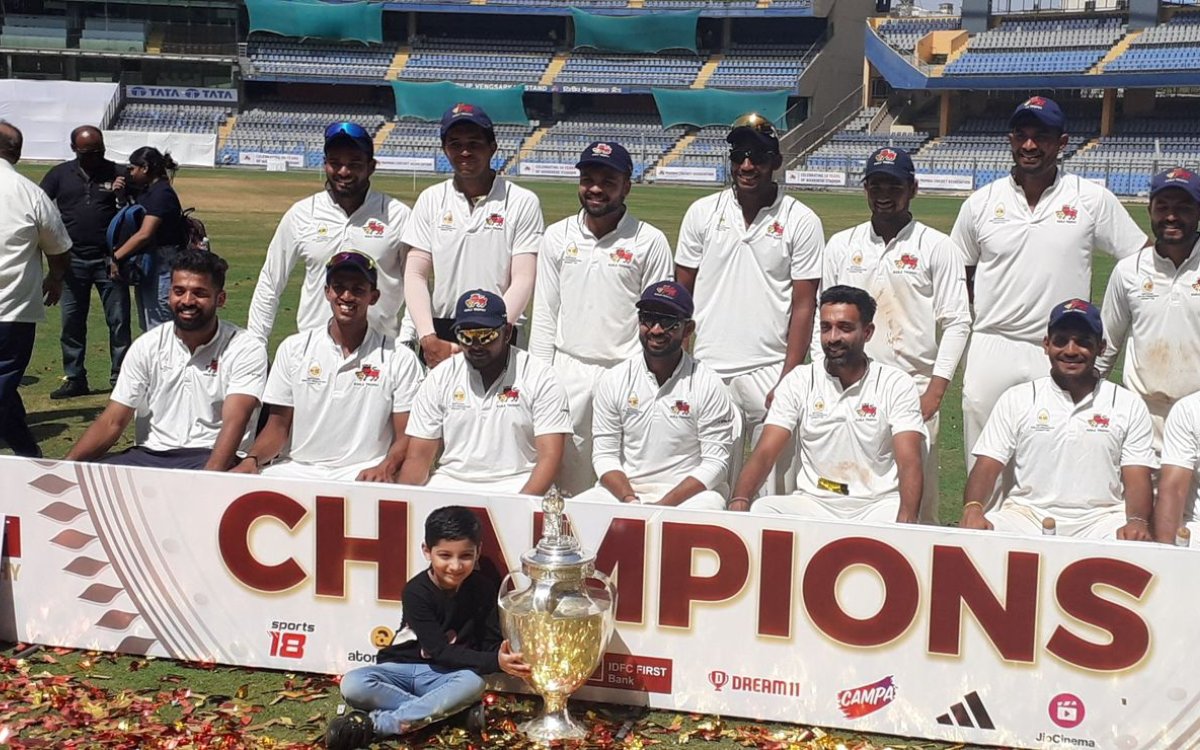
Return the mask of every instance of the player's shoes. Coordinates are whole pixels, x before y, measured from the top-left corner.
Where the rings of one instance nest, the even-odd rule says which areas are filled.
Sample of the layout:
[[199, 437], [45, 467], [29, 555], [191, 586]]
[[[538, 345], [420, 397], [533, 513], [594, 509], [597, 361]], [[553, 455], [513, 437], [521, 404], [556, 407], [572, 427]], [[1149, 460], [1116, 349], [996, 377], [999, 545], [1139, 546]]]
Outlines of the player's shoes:
[[487, 705], [484, 701], [480, 701], [465, 711], [465, 722], [467, 731], [475, 735], [481, 735], [487, 729]]
[[374, 726], [369, 715], [362, 711], [354, 711], [346, 715], [334, 718], [329, 724], [325, 738], [325, 747], [329, 750], [352, 750], [368, 747], [375, 740]]

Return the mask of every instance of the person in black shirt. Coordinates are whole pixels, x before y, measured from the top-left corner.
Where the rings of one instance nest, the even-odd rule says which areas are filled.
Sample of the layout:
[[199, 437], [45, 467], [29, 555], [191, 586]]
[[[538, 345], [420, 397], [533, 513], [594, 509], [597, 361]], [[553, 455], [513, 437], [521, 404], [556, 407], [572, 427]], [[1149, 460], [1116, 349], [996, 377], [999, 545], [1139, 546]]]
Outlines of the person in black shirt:
[[[129, 181], [138, 191], [136, 202], [146, 210], [140, 228], [123, 244], [114, 250], [114, 260], [118, 262], [135, 253], [153, 253], [153, 262], [150, 271], [134, 286], [140, 325], [144, 332], [173, 318], [167, 302], [171, 280], [171, 265], [175, 257], [181, 252], [186, 241], [185, 224], [179, 199], [171, 184], [171, 178], [178, 167], [168, 153], [164, 154], [152, 147], [141, 147], [131, 154], [129, 160]], [[111, 273], [116, 276], [115, 267]]]
[[85, 357], [88, 319], [92, 287], [97, 288], [108, 328], [111, 366], [109, 383], [115, 384], [126, 352], [131, 342], [129, 289], [126, 285], [110, 278], [106, 231], [121, 202], [126, 180], [125, 169], [105, 157], [105, 147], [101, 130], [84, 124], [71, 132], [70, 145], [77, 158], [52, 167], [42, 179], [40, 186], [57, 205], [73, 244], [61, 301], [61, 344], [65, 382], [49, 396], [53, 400], [89, 394]]
[[358, 710], [329, 722], [325, 746], [330, 750], [348, 750], [367, 746], [380, 738], [410, 732], [465, 709], [480, 698], [485, 686], [483, 675], [501, 671], [527, 679], [532, 672], [519, 653], [513, 652], [500, 633], [497, 608], [498, 583], [476, 570], [480, 548], [480, 521], [470, 510], [460, 506], [447, 506], [434, 511], [426, 518], [423, 551], [431, 566], [410, 580], [403, 591], [403, 621], [391, 644], [378, 651], [375, 666], [362, 667], [345, 674], [340, 687], [345, 701]]

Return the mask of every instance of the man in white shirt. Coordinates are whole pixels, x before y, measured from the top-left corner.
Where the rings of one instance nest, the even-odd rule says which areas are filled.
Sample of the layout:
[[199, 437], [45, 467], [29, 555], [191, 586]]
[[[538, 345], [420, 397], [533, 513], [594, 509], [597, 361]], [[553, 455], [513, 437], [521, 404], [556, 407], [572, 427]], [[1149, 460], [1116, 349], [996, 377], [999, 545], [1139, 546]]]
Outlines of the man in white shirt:
[[[133, 341], [106, 408], [66, 455], [67, 459], [159, 468], [200, 469], [226, 471], [234, 465], [239, 447], [249, 444], [248, 426], [261, 401], [268, 363], [264, 345], [242, 329], [217, 317], [217, 309], [224, 306], [227, 263], [211, 252], [185, 251], [174, 259], [168, 300], [174, 324], [158, 326]], [[104, 456], [135, 417], [135, 447], [114, 455]]]
[[[1125, 388], [1100, 378], [1094, 366], [1105, 345], [1100, 311], [1086, 300], [1072, 299], [1053, 307], [1043, 345], [1050, 362], [1050, 375], [1011, 387], [1001, 396], [973, 450], [976, 459], [965, 486], [962, 527], [1037, 535], [1052, 527], [1059, 536], [1151, 540], [1149, 522], [1152, 508], [1151, 470], [1157, 463], [1152, 447], [1150, 417], [1142, 400]], [[1006, 466], [1012, 467], [1013, 485], [996, 509], [986, 511], [985, 503]]]
[[[57, 207], [36, 184], [16, 172], [14, 165], [19, 161], [23, 143], [22, 133], [14, 126], [0, 119], [0, 439], [17, 455], [39, 458], [42, 453], [26, 422], [26, 412], [18, 390], [34, 348], [36, 324], [45, 319], [45, 304], [55, 305], [61, 296], [63, 280], [69, 268], [68, 252], [72, 244]], [[41, 255], [46, 256], [50, 274], [43, 276]]]
[[454, 177], [421, 191], [402, 239], [410, 247], [403, 281], [409, 312], [424, 363], [432, 369], [458, 350], [451, 328], [455, 301], [465, 290], [481, 288], [504, 297], [511, 324], [518, 321], [532, 296], [537, 269], [536, 257], [543, 230], [543, 219], [538, 196], [498, 175], [490, 163], [498, 148], [492, 122], [481, 107], [461, 102], [444, 113], [440, 128], [442, 148], [454, 171]]
[[977, 190], [963, 204], [950, 237], [962, 251], [975, 317], [964, 369], [963, 392], [964, 439], [968, 468], [973, 464], [972, 448], [997, 400], [1009, 387], [1039, 377], [1046, 365], [1041, 343], [1044, 329], [1043, 312], [1065, 298], [1089, 298], [1092, 274], [1092, 255], [1098, 250], [1120, 259], [1137, 251], [1147, 239], [1115, 196], [1105, 188], [1076, 175], [1062, 174], [1057, 165], [1058, 154], [1067, 144], [1066, 119], [1058, 105], [1048, 98], [1034, 95], [1017, 107], [1011, 117], [1009, 139], [1014, 161], [1012, 173]]
[[[728, 137], [733, 187], [692, 203], [682, 221], [676, 251], [676, 278], [693, 293], [696, 303], [697, 338], [694, 355], [721, 376], [743, 416], [744, 439], [756, 445], [774, 390], [783, 377], [803, 362], [810, 343], [824, 240], [822, 223], [814, 212], [781, 190], [771, 175], [782, 166], [778, 139], [769, 120], [752, 113], [737, 119]], [[769, 495], [790, 491], [792, 450], [780, 452], [784, 462], [770, 473], [767, 491]], [[733, 446], [734, 477], [745, 451], [743, 446]]]
[[492, 292], [483, 289], [465, 291], [454, 307], [453, 329], [462, 351], [430, 371], [415, 396], [407, 429], [410, 444], [399, 477], [399, 483], [472, 491], [543, 495], [551, 488], [559, 471], [565, 443], [572, 430], [567, 398], [551, 369], [511, 344], [511, 325], [503, 298]]
[[720, 378], [683, 349], [695, 328], [692, 297], [683, 285], [665, 279], [647, 286], [636, 305], [641, 352], [602, 374], [596, 388], [593, 423], [595, 445], [593, 461], [599, 485], [575, 497], [579, 499], [674, 506], [713, 510], [724, 510], [729, 460], [736, 420], [733, 404]]
[[269, 338], [290, 273], [298, 260], [303, 262], [304, 278], [297, 310], [297, 331], [322, 329], [330, 319], [330, 310], [324, 296], [326, 260], [338, 251], [354, 250], [372, 257], [379, 271], [380, 302], [371, 309], [371, 323], [380, 331], [393, 337], [399, 333], [399, 316], [403, 301], [403, 272], [405, 249], [400, 239], [411, 211], [403, 202], [371, 189], [370, 179], [375, 169], [374, 146], [370, 133], [353, 122], [332, 123], [325, 131], [325, 189], [294, 204], [283, 216], [270, 243], [250, 305], [247, 331], [265, 344]]
[[[333, 314], [326, 328], [297, 333], [281, 342], [269, 375], [263, 399], [270, 409], [266, 424], [235, 471], [280, 476], [302, 478], [394, 482], [407, 449], [406, 429], [410, 405], [423, 376], [415, 355], [370, 325], [367, 312], [379, 299], [377, 266], [369, 256], [353, 251], [341, 251], [327, 261], [325, 295]], [[290, 437], [292, 446], [287, 458], [276, 460]]]
[[580, 212], [547, 227], [541, 243], [529, 354], [551, 366], [568, 395], [575, 437], [569, 442], [558, 484], [563, 491], [576, 494], [595, 482], [592, 470], [592, 394], [603, 371], [638, 354], [638, 324], [628, 313], [650, 283], [671, 278], [673, 267], [671, 250], [663, 232], [629, 213], [624, 202], [631, 189], [632, 160], [626, 149], [616, 142], [595, 142], [586, 147], [576, 165], [580, 172], [579, 187]]
[[[876, 150], [867, 160], [863, 180], [871, 220], [832, 236], [824, 249], [822, 288], [844, 285], [865, 289], [876, 301], [875, 333], [866, 343], [865, 352], [874, 361], [896, 367], [912, 376], [920, 393], [921, 410], [929, 438], [920, 515], [922, 523], [938, 524], [938, 463], [937, 440], [941, 402], [970, 336], [971, 318], [960, 252], [948, 236], [914, 219], [909, 207], [918, 190], [912, 158], [902, 149], [887, 147]], [[817, 364], [822, 357], [819, 335], [815, 335], [811, 351], [812, 361]]]
[[1155, 540], [1167, 544], [1178, 544], [1178, 532], [1181, 526], [1186, 526], [1192, 538], [1187, 546], [1200, 546], [1200, 526], [1195, 515], [1196, 498], [1200, 493], [1200, 391], [1178, 400], [1171, 409], [1165, 423], [1157, 501], [1153, 513], [1153, 530]]
[[[894, 367], [876, 362], [867, 357], [864, 348], [874, 333], [875, 302], [865, 290], [844, 286], [825, 288], [820, 297], [820, 333], [824, 362], [795, 367], [778, 386], [761, 438], [737, 482], [729, 506], [730, 510], [788, 514], [847, 521], [917, 523], [922, 490], [925, 434], [917, 390], [911, 377]], [[793, 494], [752, 499], [780, 454], [794, 435], [798, 444], [800, 465]]]
[[1155, 174], [1151, 182], [1149, 212], [1155, 243], [1120, 261], [1110, 277], [1101, 311], [1109, 345], [1096, 363], [1103, 377], [1111, 371], [1122, 347], [1128, 344], [1123, 372], [1123, 384], [1145, 401], [1154, 426], [1155, 450], [1162, 451], [1163, 423], [1177, 400], [1200, 389], [1200, 251], [1196, 251], [1200, 241], [1200, 175], [1180, 167]]

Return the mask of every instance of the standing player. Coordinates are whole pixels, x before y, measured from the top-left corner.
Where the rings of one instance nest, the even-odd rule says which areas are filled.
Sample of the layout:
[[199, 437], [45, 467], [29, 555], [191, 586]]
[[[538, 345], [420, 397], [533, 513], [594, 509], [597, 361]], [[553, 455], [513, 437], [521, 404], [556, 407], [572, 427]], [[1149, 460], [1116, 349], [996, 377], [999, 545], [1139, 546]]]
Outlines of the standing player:
[[[676, 278], [693, 293], [696, 303], [697, 338], [694, 355], [721, 376], [744, 417], [745, 437], [756, 445], [776, 384], [805, 358], [810, 343], [824, 240], [822, 223], [814, 212], [781, 190], [771, 175], [783, 165], [778, 139], [770, 121], [753, 112], [738, 119], [727, 137], [734, 182], [731, 188], [692, 203], [681, 224], [676, 253]], [[791, 473], [789, 467], [794, 451], [783, 451], [784, 461], [768, 478], [769, 494], [787, 492]], [[743, 446], [733, 446], [734, 473], [744, 454]]]
[[963, 387], [964, 446], [969, 467], [973, 464], [972, 449], [998, 398], [1011, 386], [1034, 379], [1045, 371], [1045, 355], [1041, 344], [1044, 332], [1044, 311], [1067, 298], [1089, 298], [1093, 255], [1096, 249], [1122, 259], [1144, 245], [1147, 239], [1112, 192], [1079, 176], [1060, 173], [1057, 156], [1067, 144], [1066, 119], [1058, 105], [1047, 97], [1033, 96], [1018, 106], [1011, 117], [1009, 139], [1015, 164], [1010, 175], [978, 189], [963, 204], [950, 237], [962, 251], [975, 314], [972, 337], [966, 356]]
[[382, 332], [395, 337], [399, 332], [399, 315], [403, 300], [402, 278], [404, 252], [400, 237], [411, 210], [401, 201], [371, 189], [370, 178], [375, 170], [374, 145], [370, 134], [356, 123], [344, 122], [329, 125], [325, 132], [325, 189], [294, 204], [282, 217], [269, 246], [250, 306], [247, 330], [266, 344], [291, 271], [297, 261], [303, 261], [305, 273], [297, 312], [297, 331], [320, 329], [330, 320], [330, 308], [324, 296], [326, 260], [339, 251], [355, 250], [370, 256], [378, 267], [380, 300], [371, 311], [371, 322]]
[[1176, 543], [1178, 531], [1181, 525], [1188, 528], [1192, 537], [1200, 536], [1200, 525], [1196, 521], [1195, 513], [1196, 499], [1200, 492], [1200, 391], [1183, 398], [1175, 403], [1166, 419], [1161, 460], [1161, 471], [1158, 487], [1158, 498], [1153, 515], [1153, 530], [1156, 541], [1169, 544]]
[[1200, 221], [1200, 175], [1179, 167], [1156, 174], [1151, 182], [1149, 213], [1155, 244], [1119, 261], [1110, 278], [1101, 311], [1110, 346], [1097, 361], [1102, 376], [1107, 376], [1128, 338], [1123, 383], [1146, 402], [1154, 426], [1155, 450], [1162, 451], [1164, 422], [1173, 405], [1181, 398], [1200, 389], [1200, 260], [1198, 228]]
[[541, 207], [537, 195], [500, 177], [490, 165], [497, 148], [492, 121], [480, 107], [460, 102], [443, 115], [440, 128], [442, 148], [453, 169], [454, 177], [424, 190], [416, 201], [412, 218], [405, 230], [403, 240], [410, 248], [403, 282], [409, 311], [425, 364], [432, 368], [458, 350], [451, 329], [455, 300], [468, 289], [483, 289], [503, 296], [511, 323], [515, 323], [523, 313], [533, 292], [537, 268], [536, 255], [543, 230]]
[[[865, 289], [876, 301], [875, 332], [864, 349], [872, 360], [901, 369], [913, 377], [919, 389], [921, 409], [929, 439], [924, 477], [920, 521], [931, 524], [938, 524], [938, 456], [936, 447], [941, 402], [970, 336], [970, 312], [960, 253], [946, 235], [914, 220], [909, 207], [918, 189], [911, 157], [899, 148], [880, 148], [867, 159], [864, 175], [864, 188], [872, 220], [833, 235], [824, 249], [822, 288], [844, 285]], [[823, 357], [818, 337], [811, 351], [814, 364]], [[936, 332], [942, 330], [940, 343]]]
[[552, 367], [568, 395], [575, 436], [568, 444], [558, 485], [566, 492], [577, 493], [595, 481], [591, 465], [592, 441], [592, 394], [603, 371], [638, 354], [638, 324], [628, 313], [648, 284], [671, 277], [672, 263], [670, 247], [662, 231], [628, 213], [625, 200], [631, 189], [632, 159], [625, 148], [614, 142], [596, 142], [585, 148], [578, 162], [580, 212], [548, 227], [541, 242], [529, 353]]

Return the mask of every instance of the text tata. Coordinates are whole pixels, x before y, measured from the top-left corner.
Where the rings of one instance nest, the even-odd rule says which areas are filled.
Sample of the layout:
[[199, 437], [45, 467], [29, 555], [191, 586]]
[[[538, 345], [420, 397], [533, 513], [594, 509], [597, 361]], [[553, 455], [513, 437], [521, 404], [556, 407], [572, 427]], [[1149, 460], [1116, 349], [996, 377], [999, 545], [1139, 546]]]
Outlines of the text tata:
[[[620, 590], [616, 615], [618, 622], [644, 623], [647, 578], [657, 572], [657, 626], [690, 628], [694, 603], [721, 602], [735, 598], [750, 582], [753, 567], [757, 569], [757, 634], [790, 639], [797, 588], [809, 620], [824, 637], [848, 646], [863, 648], [883, 647], [904, 635], [919, 615], [925, 590], [928, 614], [927, 651], [937, 655], [959, 656], [965, 609], [1005, 661], [1030, 664], [1036, 662], [1042, 566], [1037, 552], [1007, 552], [1004, 592], [995, 592], [964, 549], [953, 545], [932, 545], [929, 581], [919, 582], [917, 570], [899, 550], [878, 539], [854, 536], [829, 542], [813, 552], [802, 572], [796, 570], [795, 533], [782, 530], [761, 530], [756, 561], [751, 560], [751, 545], [732, 529], [709, 524], [662, 522], [659, 526], [660, 570], [647, 570], [648, 523], [643, 519], [613, 517], [597, 549], [597, 568], [615, 578]], [[1154, 576], [1149, 570], [1119, 559], [1095, 556], [1068, 563], [1051, 582], [1055, 605], [1070, 619], [1108, 634], [1091, 639], [1062, 624], [1055, 628], [1043, 647], [1063, 662], [1088, 670], [1115, 672], [1135, 666], [1147, 655], [1151, 638], [1147, 622], [1133, 609], [1095, 592], [1105, 587], [1139, 602]], [[344, 498], [321, 496], [315, 500], [315, 564], [311, 578], [317, 596], [345, 596], [347, 562], [375, 563], [378, 600], [398, 602], [410, 574], [408, 567], [410, 536], [408, 502], [378, 501], [378, 538], [347, 536]], [[219, 546], [224, 563], [237, 581], [260, 592], [283, 592], [305, 583], [311, 576], [293, 557], [269, 564], [256, 556], [249, 542], [252, 525], [272, 521], [294, 530], [311, 512], [305, 505], [281, 493], [265, 491], [244, 494], [228, 506], [219, 525]], [[838, 598], [838, 577], [852, 568], [869, 568], [882, 581], [882, 604], [875, 614], [862, 618], [849, 615]], [[483, 568], [498, 571], [512, 570], [487, 508], [476, 508], [483, 527]], [[696, 575], [691, 564], [696, 552], [715, 556], [719, 564], [713, 575]], [[530, 539], [540, 537], [542, 517], [535, 513]]]

